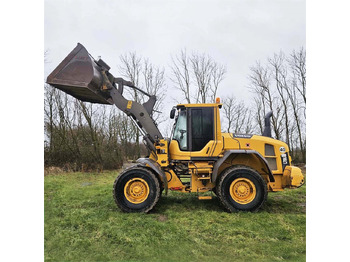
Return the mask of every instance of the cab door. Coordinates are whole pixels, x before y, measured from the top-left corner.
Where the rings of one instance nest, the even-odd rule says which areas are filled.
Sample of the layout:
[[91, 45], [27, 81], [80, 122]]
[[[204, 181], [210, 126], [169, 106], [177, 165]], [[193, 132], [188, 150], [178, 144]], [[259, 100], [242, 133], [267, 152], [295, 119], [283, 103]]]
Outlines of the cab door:
[[200, 152], [207, 148], [209, 154], [209, 149], [214, 139], [214, 131], [215, 126], [214, 121], [214, 107], [194, 107], [189, 109], [189, 146], [191, 153], [192, 151], [191, 157], [194, 152]]
[[190, 115], [190, 131], [189, 136], [191, 155], [191, 160], [209, 160], [218, 156], [222, 150], [222, 143], [221, 130], [219, 109], [218, 106], [212, 106], [210, 107], [195, 107], [191, 108]]
[[189, 139], [188, 125], [189, 127], [188, 120], [188, 110], [185, 106], [179, 110], [179, 111], [173, 133], [169, 148], [170, 158], [174, 160], [190, 160]]
[[180, 109], [170, 145], [170, 150], [171, 159], [182, 160], [208, 160], [213, 157], [217, 157], [222, 149], [221, 127], [219, 122], [217, 123], [220, 119], [219, 111], [217, 106], [211, 106], [203, 107], [195, 106], [193, 107], [185, 107]]

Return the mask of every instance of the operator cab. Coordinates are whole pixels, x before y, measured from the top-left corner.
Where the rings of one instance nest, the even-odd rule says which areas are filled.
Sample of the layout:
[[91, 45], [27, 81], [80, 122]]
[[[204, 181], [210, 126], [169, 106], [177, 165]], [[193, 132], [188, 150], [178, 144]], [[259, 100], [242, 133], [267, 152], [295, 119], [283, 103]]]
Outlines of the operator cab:
[[188, 158], [193, 155], [193, 152], [199, 152], [205, 149], [206, 156], [209, 152], [210, 146], [209, 147], [210, 142], [214, 143], [217, 125], [215, 115], [218, 108], [218, 104], [188, 104], [184, 105], [179, 105], [171, 110], [171, 118], [175, 118], [175, 113], [177, 108], [177, 116], [176, 116], [170, 144], [171, 149], [170, 152], [176, 155], [171, 156], [172, 159], [177, 159], [177, 154], [182, 161], [185, 155]]

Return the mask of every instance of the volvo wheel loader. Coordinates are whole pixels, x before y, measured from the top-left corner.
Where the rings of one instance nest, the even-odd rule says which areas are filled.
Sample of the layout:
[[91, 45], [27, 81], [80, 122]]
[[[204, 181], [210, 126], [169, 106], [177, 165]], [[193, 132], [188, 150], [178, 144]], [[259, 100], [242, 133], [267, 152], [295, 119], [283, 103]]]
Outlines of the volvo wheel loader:
[[[129, 81], [115, 77], [109, 72], [110, 68], [102, 59], [95, 60], [82, 45], [78, 44], [47, 78], [47, 83], [83, 101], [94, 103], [115, 105], [132, 119], [143, 134], [143, 139], [150, 152], [149, 157], [137, 159], [137, 164], [121, 172], [114, 182], [113, 189], [113, 196], [116, 203], [123, 212], [147, 212], [153, 209], [157, 203], [163, 191], [167, 194], [168, 190], [186, 193], [197, 193], [200, 199], [210, 198], [210, 196], [199, 196], [204, 192], [213, 191], [222, 204], [229, 212], [240, 211], [256, 211], [264, 204], [268, 192], [282, 191], [286, 188], [298, 188], [304, 183], [304, 177], [300, 169], [291, 165], [291, 158], [287, 144], [271, 138], [270, 119], [272, 112], [265, 117], [265, 129], [262, 135], [223, 133], [221, 129], [220, 115], [219, 111], [222, 106], [218, 98], [216, 103], [206, 104], [179, 104], [170, 111], [170, 118], [175, 120], [171, 138], [164, 138], [152, 117], [153, 109], [156, 101], [156, 97], [145, 92]], [[142, 104], [124, 98], [123, 93], [125, 87], [133, 88], [149, 97], [148, 101]]]

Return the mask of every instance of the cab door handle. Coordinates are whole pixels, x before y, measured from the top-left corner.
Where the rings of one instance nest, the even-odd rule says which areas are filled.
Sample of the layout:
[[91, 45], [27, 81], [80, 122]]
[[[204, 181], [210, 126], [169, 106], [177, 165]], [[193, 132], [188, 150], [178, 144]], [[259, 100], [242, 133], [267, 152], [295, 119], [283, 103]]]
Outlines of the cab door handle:
[[207, 155], [208, 153], [210, 148], [209, 146], [206, 152]]

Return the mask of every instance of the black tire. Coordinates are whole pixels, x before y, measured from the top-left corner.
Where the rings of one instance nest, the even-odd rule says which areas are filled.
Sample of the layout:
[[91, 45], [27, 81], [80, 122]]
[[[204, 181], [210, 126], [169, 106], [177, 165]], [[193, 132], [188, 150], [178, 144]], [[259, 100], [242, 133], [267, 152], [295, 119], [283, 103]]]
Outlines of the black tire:
[[[264, 180], [258, 172], [251, 168], [244, 166], [235, 166], [228, 169], [221, 175], [217, 184], [217, 194], [222, 204], [229, 212], [246, 211], [256, 211], [263, 205], [267, 198], [267, 186]], [[238, 189], [241, 184], [243, 190], [238, 193]]]
[[[136, 166], [130, 168], [123, 171], [116, 179], [114, 183], [113, 190], [113, 196], [116, 203], [121, 210], [128, 213], [133, 212], [147, 213], [154, 208], [158, 201], [160, 196], [160, 185], [157, 177], [153, 174], [154, 173], [147, 168]], [[145, 193], [143, 198], [140, 199], [141, 202], [133, 202], [130, 194], [124, 192], [129, 192], [127, 189], [129, 184], [137, 182], [142, 184], [143, 188], [147, 193]]]

